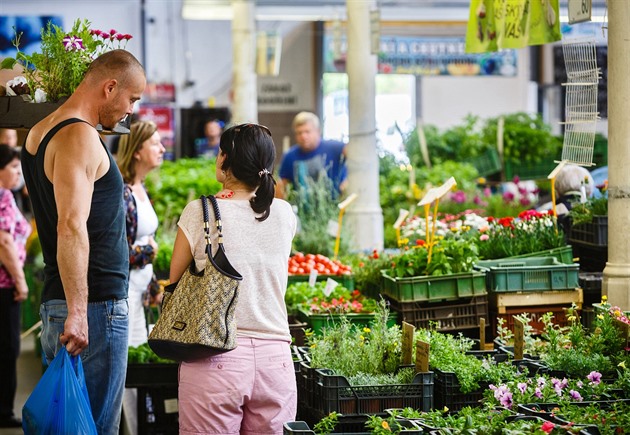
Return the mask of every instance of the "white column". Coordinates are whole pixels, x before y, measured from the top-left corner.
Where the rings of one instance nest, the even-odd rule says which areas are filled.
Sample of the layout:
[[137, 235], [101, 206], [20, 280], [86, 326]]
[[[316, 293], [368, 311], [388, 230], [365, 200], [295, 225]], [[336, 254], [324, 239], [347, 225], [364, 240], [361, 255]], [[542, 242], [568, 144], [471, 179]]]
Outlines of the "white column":
[[607, 294], [609, 302], [626, 310], [630, 310], [630, 172], [628, 168], [630, 161], [630, 124], [628, 120], [630, 109], [630, 2], [625, 0], [610, 0], [608, 4], [608, 114], [608, 132], [609, 146], [608, 175], [609, 179], [608, 220], [608, 261], [604, 270], [602, 294]]
[[348, 18], [347, 35], [348, 48], [347, 53], [347, 70], [349, 86], [349, 142], [347, 149], [348, 183], [346, 192], [359, 194], [357, 199], [347, 210], [347, 221], [352, 237], [352, 249], [370, 250], [383, 248], [383, 216], [379, 199], [379, 164], [376, 146], [375, 93], [375, 78], [377, 70], [377, 57], [371, 54], [370, 33], [370, 9], [374, 7], [373, 1], [346, 0]]
[[[232, 81], [233, 102], [232, 107], [232, 123], [257, 122], [258, 109], [257, 104], [257, 77], [255, 72], [256, 26], [255, 16], [256, 8], [255, 0], [232, 0], [232, 8], [233, 12], [232, 27], [233, 60]], [[209, 53], [217, 47], [211, 47], [212, 43], [208, 40], [208, 47]]]

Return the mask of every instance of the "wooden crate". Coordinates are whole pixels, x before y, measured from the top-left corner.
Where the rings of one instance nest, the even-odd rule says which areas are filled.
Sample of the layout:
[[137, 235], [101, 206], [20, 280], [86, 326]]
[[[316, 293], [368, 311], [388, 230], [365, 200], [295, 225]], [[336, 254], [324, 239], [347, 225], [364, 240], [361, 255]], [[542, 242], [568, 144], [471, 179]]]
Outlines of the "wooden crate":
[[500, 314], [506, 314], [508, 308], [523, 307], [543, 307], [551, 305], [565, 305], [569, 306], [574, 302], [579, 310], [583, 303], [583, 292], [581, 288], [577, 288], [572, 290], [564, 290], [552, 291], [499, 293], [489, 294], [489, 304], [491, 311], [495, 311]]

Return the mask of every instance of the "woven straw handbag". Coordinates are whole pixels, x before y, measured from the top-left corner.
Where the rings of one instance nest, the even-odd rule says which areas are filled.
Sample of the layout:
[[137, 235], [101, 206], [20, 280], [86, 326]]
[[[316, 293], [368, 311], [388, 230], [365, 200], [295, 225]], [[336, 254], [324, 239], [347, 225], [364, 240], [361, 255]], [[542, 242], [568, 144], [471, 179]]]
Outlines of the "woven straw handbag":
[[238, 289], [242, 277], [229, 262], [223, 246], [221, 218], [216, 198], [210, 194], [209, 198], [213, 206], [218, 234], [218, 250], [213, 256], [211, 250], [207, 197], [201, 196], [208, 261], [203, 271], [196, 272], [194, 259], [179, 281], [166, 287], [159, 317], [148, 338], [148, 344], [158, 356], [177, 361], [189, 361], [204, 358], [234, 349], [237, 345], [236, 336], [237, 330], [235, 316], [235, 310], [238, 298]]

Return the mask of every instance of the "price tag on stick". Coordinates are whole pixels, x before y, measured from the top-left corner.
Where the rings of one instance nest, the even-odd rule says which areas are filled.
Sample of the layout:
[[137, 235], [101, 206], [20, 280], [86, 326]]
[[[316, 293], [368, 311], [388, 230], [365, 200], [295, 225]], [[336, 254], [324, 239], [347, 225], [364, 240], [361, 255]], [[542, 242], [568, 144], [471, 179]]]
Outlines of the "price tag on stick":
[[430, 344], [422, 341], [417, 341], [416, 346], [416, 372], [424, 373], [429, 371], [429, 356]]
[[413, 341], [414, 334], [415, 330], [414, 326], [408, 323], [403, 321], [402, 326], [402, 361], [403, 365], [409, 365], [412, 363]]
[[520, 320], [514, 317], [514, 359], [519, 360], [523, 359], [524, 351], [524, 331], [525, 327], [524, 323]]
[[485, 318], [480, 318], [479, 327], [480, 350], [485, 350], [485, 346], [486, 342], [485, 335], [486, 325]]

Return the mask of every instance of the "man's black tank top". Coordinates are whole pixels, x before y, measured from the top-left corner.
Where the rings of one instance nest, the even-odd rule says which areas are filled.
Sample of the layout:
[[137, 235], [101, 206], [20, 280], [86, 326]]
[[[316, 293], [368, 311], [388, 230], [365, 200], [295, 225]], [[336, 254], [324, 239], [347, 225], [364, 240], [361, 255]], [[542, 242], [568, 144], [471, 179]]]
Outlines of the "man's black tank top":
[[[114, 299], [123, 299], [127, 297], [127, 285], [129, 266], [128, 248], [126, 239], [125, 218], [123, 203], [123, 181], [114, 159], [102, 140], [101, 144], [107, 153], [110, 164], [108, 172], [102, 177], [94, 182], [94, 186], [90, 212], [87, 222], [87, 230], [89, 238], [88, 292], [88, 301], [93, 302]], [[46, 177], [44, 169], [44, 158], [47, 146], [53, 136], [62, 128], [69, 124], [84, 121], [76, 117], [61, 122], [48, 132], [39, 146], [36, 155], [32, 155], [23, 146], [21, 158], [25, 181], [32, 204], [38, 234], [42, 248], [45, 265], [45, 277], [42, 296], [42, 302], [54, 299], [65, 299], [57, 262], [57, 232], [58, 216], [52, 182]], [[76, 261], [87, 261], [83, 257]]]

